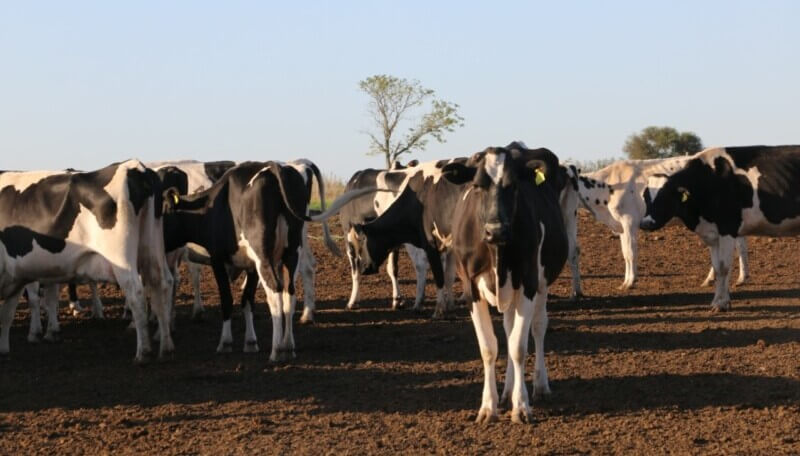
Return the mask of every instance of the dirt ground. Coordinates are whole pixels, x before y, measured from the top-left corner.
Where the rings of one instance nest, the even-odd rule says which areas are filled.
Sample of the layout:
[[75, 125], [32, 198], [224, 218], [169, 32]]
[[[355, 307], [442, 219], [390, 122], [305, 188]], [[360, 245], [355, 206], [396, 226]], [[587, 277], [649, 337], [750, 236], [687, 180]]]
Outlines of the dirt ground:
[[[751, 280], [733, 291], [733, 311], [709, 316], [712, 289], [699, 287], [710, 265], [708, 250], [682, 226], [640, 235], [640, 279], [634, 291], [618, 291], [624, 269], [618, 238], [582, 213], [580, 226], [581, 266], [587, 298], [575, 304], [565, 299], [569, 285], [568, 267], [551, 289], [546, 354], [553, 395], [549, 401], [534, 404], [534, 425], [513, 425], [505, 412], [499, 422], [484, 426], [473, 424], [480, 403], [483, 375], [475, 334], [466, 308], [459, 308], [448, 321], [430, 321], [435, 291], [429, 282], [425, 314], [390, 310], [390, 285], [384, 273], [364, 279], [360, 311], [344, 310], [351, 286], [346, 261], [323, 250], [318, 238], [312, 242], [318, 259], [318, 312], [316, 325], [296, 325], [297, 359], [281, 364], [268, 363], [271, 323], [260, 291], [256, 325], [262, 353], [242, 354], [243, 324], [237, 307], [233, 323], [236, 353], [216, 355], [220, 324], [217, 293], [209, 270], [204, 277], [205, 320], [191, 321], [191, 289], [184, 280], [179, 291], [175, 358], [141, 367], [132, 364], [136, 338], [121, 318], [122, 300], [112, 287], [102, 289], [107, 312], [105, 321], [71, 317], [61, 301], [62, 342], [27, 344], [28, 309], [22, 302], [11, 333], [11, 355], [0, 362], [0, 454], [363, 454], [411, 452], [415, 454], [733, 453], [800, 454], [800, 239], [750, 239]], [[413, 270], [404, 255], [401, 265], [403, 295], [413, 298]], [[495, 313], [495, 330], [502, 340], [497, 381], [502, 381], [506, 359], [501, 320]], [[533, 365], [532, 355], [528, 362], [528, 389]]]

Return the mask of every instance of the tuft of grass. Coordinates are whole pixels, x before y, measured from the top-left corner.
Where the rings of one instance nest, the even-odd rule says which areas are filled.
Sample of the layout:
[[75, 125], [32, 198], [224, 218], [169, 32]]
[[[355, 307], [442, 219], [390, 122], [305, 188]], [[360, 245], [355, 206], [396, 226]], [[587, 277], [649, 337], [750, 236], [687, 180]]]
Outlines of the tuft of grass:
[[[343, 195], [346, 184], [346, 181], [331, 173], [323, 173], [322, 177], [324, 181], [325, 191], [325, 196], [326, 205], [328, 205], [339, 196]], [[313, 210], [321, 210], [321, 204], [316, 181], [315, 179], [312, 188], [311, 201], [309, 207]]]

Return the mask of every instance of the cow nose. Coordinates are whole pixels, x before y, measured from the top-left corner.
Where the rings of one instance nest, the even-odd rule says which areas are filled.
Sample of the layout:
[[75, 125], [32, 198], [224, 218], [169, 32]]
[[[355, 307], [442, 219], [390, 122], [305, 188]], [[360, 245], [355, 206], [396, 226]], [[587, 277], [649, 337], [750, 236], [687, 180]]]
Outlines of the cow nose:
[[507, 231], [501, 223], [486, 223], [484, 227], [485, 231], [484, 238], [488, 243], [492, 244], [501, 245], [507, 243]]

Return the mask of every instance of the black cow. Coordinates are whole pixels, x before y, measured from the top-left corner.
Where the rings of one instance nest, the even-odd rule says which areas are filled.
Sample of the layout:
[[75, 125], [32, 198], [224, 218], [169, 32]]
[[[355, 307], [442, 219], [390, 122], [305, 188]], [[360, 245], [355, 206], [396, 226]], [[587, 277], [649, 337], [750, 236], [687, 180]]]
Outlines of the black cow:
[[135, 160], [130, 160], [92, 172], [3, 172], [0, 176], [0, 297], [5, 300], [0, 313], [0, 354], [9, 352], [9, 329], [22, 289], [27, 283], [38, 280], [48, 288], [56, 289], [54, 284], [70, 281], [106, 281], [118, 283], [125, 293], [127, 305], [132, 309], [137, 335], [136, 362], [145, 361], [151, 351], [143, 297], [148, 296], [159, 321], [161, 356], [174, 350], [169, 328], [169, 306], [172, 277], [166, 265], [162, 229], [160, 185], [156, 174]]
[[512, 148], [489, 148], [475, 155], [465, 164], [455, 163], [444, 168], [444, 178], [458, 185], [470, 184], [460, 197], [454, 213], [452, 239], [458, 274], [472, 304], [471, 314], [480, 347], [485, 377], [482, 403], [476, 422], [487, 422], [497, 419], [498, 398], [495, 379], [495, 363], [497, 356], [497, 341], [494, 335], [488, 304], [495, 306], [503, 315], [509, 355], [502, 401], [510, 396], [512, 405], [511, 418], [514, 422], [530, 422], [532, 418], [524, 379], [528, 332], [533, 333], [536, 355], [533, 385], [534, 396], [550, 394], [543, 345], [547, 324], [546, 302], [548, 285], [556, 279], [567, 259], [568, 244], [559, 202], [559, 189], [565, 185], [557, 157], [546, 149], [526, 150], [511, 144]]
[[711, 306], [712, 312], [730, 309], [729, 275], [736, 238], [744, 235], [786, 236], [800, 234], [800, 146], [750, 146], [707, 149], [696, 154], [681, 169], [670, 176], [652, 178], [645, 191], [646, 215], [639, 224], [643, 230], [658, 230], [674, 217], [680, 218], [686, 227], [698, 234], [711, 248], [716, 290]]
[[[347, 309], [353, 309], [357, 307], [356, 301], [358, 297], [361, 266], [357, 256], [358, 242], [353, 242], [355, 238], [347, 235], [355, 225], [361, 225], [377, 218], [388, 206], [386, 202], [393, 198], [384, 193], [375, 193], [372, 198], [362, 197], [353, 201], [342, 208], [339, 218], [346, 240], [352, 283], [351, 294], [347, 304]], [[397, 192], [401, 182], [393, 178], [387, 178], [387, 173], [403, 170], [407, 168], [417, 166], [418, 162], [414, 160], [404, 166], [398, 162], [394, 162], [391, 170], [367, 169], [357, 171], [346, 184], [345, 191], [362, 188], [373, 187], [378, 187]], [[420, 311], [424, 298], [424, 291], [428, 266], [424, 251], [410, 244], [404, 244], [415, 268], [417, 285], [414, 309]], [[398, 250], [394, 249], [389, 254], [387, 265], [387, 272], [392, 284], [392, 308], [397, 309], [403, 306], [399, 291], [398, 276]]]
[[208, 254], [220, 294], [223, 328], [217, 351], [222, 352], [232, 350], [231, 321], [232, 299], [227, 266], [247, 271], [246, 290], [242, 293], [246, 328], [244, 351], [249, 352], [259, 351], [252, 318], [252, 297], [259, 282], [265, 289], [273, 323], [273, 338], [270, 359], [274, 361], [294, 356], [294, 342], [292, 330], [292, 317], [295, 305], [294, 282], [301, 247], [304, 221], [323, 221], [338, 211], [347, 201], [375, 190], [371, 189], [348, 193], [337, 199], [325, 213], [312, 217], [306, 217], [308, 197], [304, 179], [294, 168], [275, 162], [247, 162], [233, 167], [208, 189], [188, 196], [180, 196], [172, 189], [165, 196], [166, 210], [164, 229], [166, 248], [171, 251], [190, 242], [202, 247]]

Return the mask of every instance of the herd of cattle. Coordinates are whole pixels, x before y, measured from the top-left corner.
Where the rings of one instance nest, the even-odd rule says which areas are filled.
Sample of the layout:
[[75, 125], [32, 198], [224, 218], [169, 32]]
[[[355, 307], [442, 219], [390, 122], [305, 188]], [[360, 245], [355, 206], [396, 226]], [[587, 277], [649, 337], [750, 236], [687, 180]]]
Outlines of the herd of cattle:
[[[195, 295], [193, 316], [201, 312], [199, 265], [211, 265], [219, 291], [223, 324], [217, 352], [231, 351], [232, 279], [246, 273], [241, 302], [245, 323], [244, 352], [259, 351], [252, 310], [258, 284], [264, 288], [272, 321], [271, 361], [294, 357], [295, 276], [302, 274], [304, 306], [301, 322], [314, 321], [314, 259], [308, 243], [308, 222], [322, 222], [326, 247], [340, 254], [324, 221], [339, 212], [353, 283], [348, 309], [357, 305], [359, 275], [375, 273], [385, 261], [393, 287], [393, 308], [401, 304], [396, 277], [398, 249], [405, 246], [417, 271], [416, 309], [421, 308], [428, 266], [437, 287], [435, 317], [443, 316], [454, 304], [453, 281], [460, 277], [480, 347], [485, 377], [478, 422], [496, 420], [499, 403], [510, 400], [512, 422], [530, 422], [531, 412], [524, 382], [528, 332], [534, 336], [533, 396], [550, 394], [544, 355], [547, 290], [568, 260], [572, 274], [572, 298], [581, 296], [576, 210], [581, 206], [620, 235], [625, 265], [624, 290], [635, 285], [638, 229], [657, 230], [676, 216], [710, 247], [712, 266], [705, 283], [715, 282], [714, 312], [730, 308], [729, 279], [734, 248], [739, 251], [740, 283], [748, 277], [746, 235], [789, 236], [800, 232], [800, 146], [712, 148], [687, 157], [618, 162], [593, 173], [582, 173], [574, 165], [564, 165], [549, 149], [530, 149], [519, 141], [504, 147], [490, 147], [469, 157], [357, 171], [342, 194], [326, 208], [322, 175], [311, 161], [241, 163], [181, 161], [144, 164], [134, 159], [91, 172], [66, 171], [0, 172], [0, 354], [9, 353], [9, 332], [20, 296], [25, 292], [32, 313], [28, 341], [58, 338], [57, 308], [60, 286], [67, 282], [77, 311], [74, 283], [117, 283], [124, 293], [137, 335], [136, 362], [146, 361], [151, 353], [148, 312], [156, 319], [160, 357], [172, 352], [173, 299], [179, 264], [187, 260]], [[510, 354], [502, 395], [498, 398], [494, 373], [498, 350], [488, 306], [501, 311]], [[319, 214], [309, 209], [313, 180], [317, 181], [322, 208]], [[102, 318], [102, 303], [94, 295], [92, 314]], [[46, 309], [48, 321], [43, 337], [39, 306]]]

